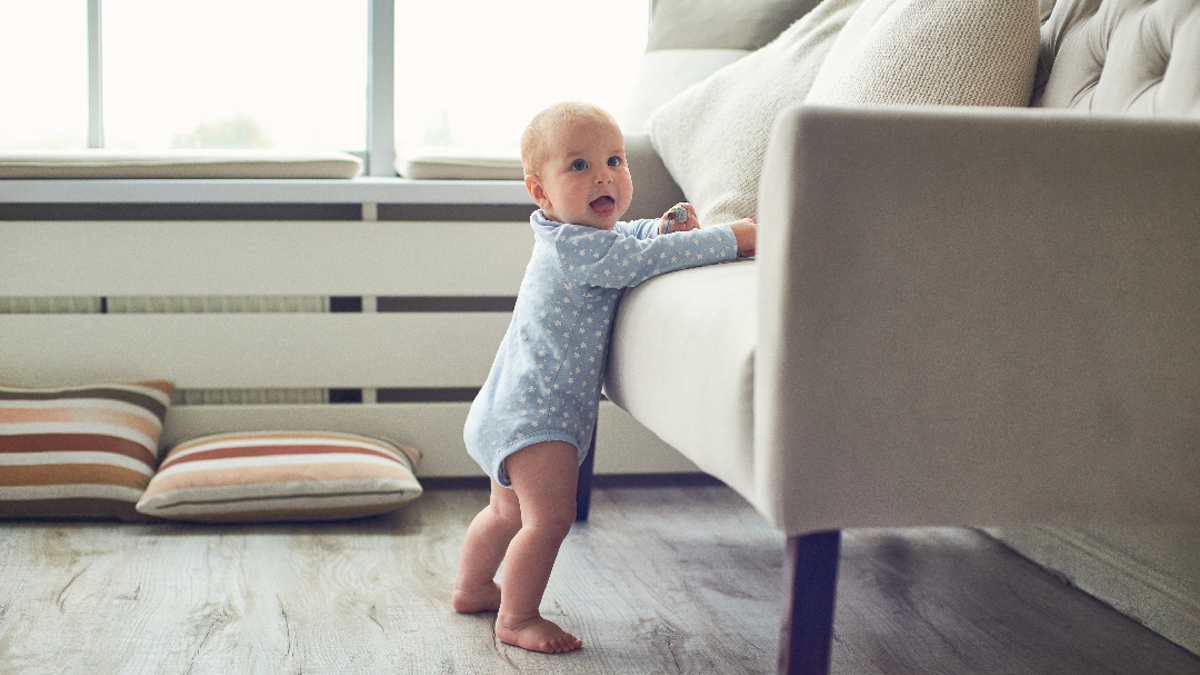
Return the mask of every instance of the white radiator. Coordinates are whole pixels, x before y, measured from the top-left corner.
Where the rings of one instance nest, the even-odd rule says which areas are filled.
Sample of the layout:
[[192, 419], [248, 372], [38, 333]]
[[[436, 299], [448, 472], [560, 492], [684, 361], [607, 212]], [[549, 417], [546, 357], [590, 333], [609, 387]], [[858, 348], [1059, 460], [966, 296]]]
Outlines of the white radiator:
[[[466, 452], [461, 434], [472, 393], [482, 385], [509, 320], [511, 308], [533, 245], [527, 221], [118, 221], [104, 220], [0, 221], [0, 382], [26, 386], [54, 386], [151, 379], [173, 380], [179, 392], [167, 417], [163, 445], [217, 432], [277, 429], [347, 431], [412, 445], [426, 454], [419, 472], [425, 476], [482, 476]], [[607, 401], [602, 405], [596, 468], [601, 473], [691, 472], [696, 468]]]

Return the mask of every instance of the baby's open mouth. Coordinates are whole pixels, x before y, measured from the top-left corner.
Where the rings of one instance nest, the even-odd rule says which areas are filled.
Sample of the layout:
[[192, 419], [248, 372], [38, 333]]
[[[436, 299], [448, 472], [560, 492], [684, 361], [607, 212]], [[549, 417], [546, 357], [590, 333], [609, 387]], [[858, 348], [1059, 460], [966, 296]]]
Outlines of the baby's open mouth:
[[602, 196], [590, 202], [590, 206], [597, 215], [602, 217], [606, 217], [612, 214], [615, 210], [615, 200], [609, 196]]

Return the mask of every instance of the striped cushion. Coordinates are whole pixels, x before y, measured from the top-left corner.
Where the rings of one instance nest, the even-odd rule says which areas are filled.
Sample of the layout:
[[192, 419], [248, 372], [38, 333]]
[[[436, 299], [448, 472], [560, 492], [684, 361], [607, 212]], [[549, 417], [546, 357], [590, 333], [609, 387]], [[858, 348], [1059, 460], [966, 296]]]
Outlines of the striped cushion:
[[414, 471], [421, 453], [383, 441], [344, 433], [316, 432], [250, 432], [213, 435], [182, 443], [169, 452], [136, 508], [145, 515], [181, 520], [214, 522], [334, 519], [371, 515], [393, 510], [423, 493]]
[[53, 389], [40, 389], [0, 386], [0, 518], [79, 518], [145, 520], [133, 508], [152, 477], [158, 461], [158, 444], [173, 385], [166, 382], [145, 382], [133, 384], [111, 384]]

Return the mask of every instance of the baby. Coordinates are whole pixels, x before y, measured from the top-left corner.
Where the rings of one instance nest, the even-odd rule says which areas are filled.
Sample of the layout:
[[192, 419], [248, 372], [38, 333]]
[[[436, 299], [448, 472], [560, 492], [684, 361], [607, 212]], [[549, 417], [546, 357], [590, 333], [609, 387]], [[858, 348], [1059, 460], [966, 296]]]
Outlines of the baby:
[[[618, 222], [632, 201], [632, 185], [620, 129], [609, 113], [587, 103], [560, 103], [536, 115], [521, 138], [521, 151], [527, 189], [539, 208], [530, 218], [536, 245], [522, 282], [512, 320], [484, 385], [471, 407], [463, 435], [468, 451], [491, 477], [490, 504], [473, 519], [465, 538], [452, 603], [457, 612], [498, 611], [494, 632], [500, 641], [534, 651], [554, 653], [577, 650], [583, 642], [540, 615], [539, 606], [558, 551], [575, 518], [578, 469], [589, 448], [596, 421], [610, 328], [622, 289], [670, 271], [754, 255], [756, 227], [750, 219], [701, 230], [690, 205], [685, 205], [687, 222], [671, 221], [669, 212], [659, 219]], [[494, 579], [502, 561], [505, 567], [499, 585]]]

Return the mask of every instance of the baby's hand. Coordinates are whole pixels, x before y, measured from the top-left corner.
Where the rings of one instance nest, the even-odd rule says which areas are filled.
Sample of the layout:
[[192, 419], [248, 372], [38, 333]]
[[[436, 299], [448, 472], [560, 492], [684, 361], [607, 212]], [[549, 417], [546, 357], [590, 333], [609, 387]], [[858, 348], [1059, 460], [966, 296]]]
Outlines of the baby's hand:
[[738, 252], [740, 256], [751, 257], [755, 255], [756, 241], [756, 223], [751, 219], [742, 219], [729, 224], [729, 227], [733, 230], [737, 243]]
[[[681, 232], [699, 228], [699, 224], [694, 212], [694, 208], [689, 203], [680, 203], [667, 211], [660, 220], [660, 233], [664, 234], [670, 232]], [[686, 218], [677, 218], [681, 215]]]

